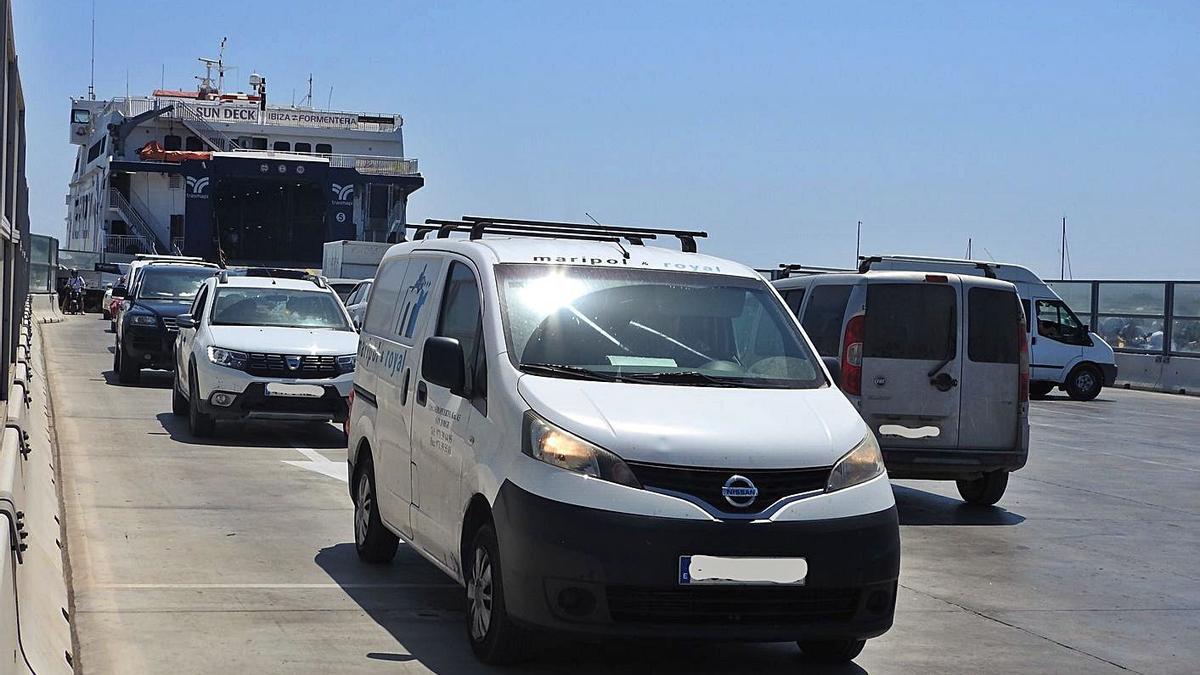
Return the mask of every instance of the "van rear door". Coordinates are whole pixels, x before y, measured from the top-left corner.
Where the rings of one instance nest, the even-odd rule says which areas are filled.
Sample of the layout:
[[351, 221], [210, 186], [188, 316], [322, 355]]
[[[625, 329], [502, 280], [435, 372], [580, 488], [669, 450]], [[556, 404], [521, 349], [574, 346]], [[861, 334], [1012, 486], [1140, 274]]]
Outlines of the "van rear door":
[[957, 276], [930, 275], [923, 281], [868, 281], [863, 358], [861, 413], [885, 447], [955, 448], [958, 444], [961, 369], [960, 324], [960, 282]]
[[1021, 323], [1019, 302], [1014, 292], [1002, 288], [978, 287], [966, 282], [967, 359], [963, 360], [960, 390], [961, 410], [959, 441], [961, 447], [971, 449], [1017, 449], [1020, 408], [1019, 391], [1020, 364], [1019, 341], [1026, 338]]

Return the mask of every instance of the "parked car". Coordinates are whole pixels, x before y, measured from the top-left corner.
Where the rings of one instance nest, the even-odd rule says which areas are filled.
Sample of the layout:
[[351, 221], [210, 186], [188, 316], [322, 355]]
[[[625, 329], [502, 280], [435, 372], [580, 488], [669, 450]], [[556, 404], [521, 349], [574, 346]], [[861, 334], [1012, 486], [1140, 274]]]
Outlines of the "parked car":
[[367, 279], [358, 283], [345, 301], [346, 306], [356, 329], [361, 329], [368, 302], [373, 279]]
[[420, 240], [393, 246], [376, 275], [361, 336], [348, 436], [356, 550], [367, 563], [390, 561], [401, 538], [466, 589], [468, 640], [477, 657], [489, 663], [512, 660], [527, 642], [525, 629], [622, 636], [739, 641], [795, 641], [812, 658], [845, 662], [892, 625], [899, 560], [898, 526], [894, 501], [874, 435], [837, 387], [775, 291], [751, 269], [727, 260], [662, 248], [584, 240], [597, 233], [583, 228], [572, 240], [523, 237]]
[[971, 504], [996, 504], [1006, 489], [1009, 473], [1026, 465], [1029, 433], [1028, 406], [1029, 366], [1023, 313], [1013, 284], [979, 277], [911, 272], [871, 272], [814, 275], [773, 282], [822, 356], [836, 359], [842, 389], [880, 440], [889, 475], [894, 478], [955, 479], [961, 496]]
[[1113, 348], [1088, 325], [1081, 320], [1049, 285], [1029, 269], [1019, 265], [959, 259], [888, 255], [863, 258], [863, 269], [944, 272], [995, 278], [1013, 283], [1023, 304], [1031, 348], [1031, 397], [1041, 398], [1057, 387], [1062, 389], [1074, 400], [1085, 401], [1097, 398], [1103, 386], [1113, 386], [1118, 375]]
[[174, 365], [174, 344], [177, 331], [176, 316], [189, 307], [204, 279], [212, 276], [217, 270], [215, 265], [191, 262], [157, 262], [140, 268], [132, 274], [133, 286], [127, 290], [123, 288], [114, 288], [114, 296], [124, 298], [117, 325], [113, 368], [120, 382], [125, 384], [138, 383], [141, 369], [172, 369]]
[[343, 303], [347, 303], [348, 298], [361, 281], [357, 279], [331, 278], [333, 279], [326, 279], [326, 283], [334, 290]]
[[188, 313], [177, 317], [180, 333], [174, 355], [176, 375], [173, 390], [173, 413], [188, 416], [190, 431], [197, 436], [211, 436], [218, 420], [255, 419], [344, 422], [355, 366], [358, 336], [334, 291], [321, 278], [299, 279], [229, 276], [223, 273], [204, 282]]
[[102, 319], [107, 320], [112, 320], [111, 308], [110, 310], [113, 300], [113, 284], [107, 284], [102, 298], [101, 305]]

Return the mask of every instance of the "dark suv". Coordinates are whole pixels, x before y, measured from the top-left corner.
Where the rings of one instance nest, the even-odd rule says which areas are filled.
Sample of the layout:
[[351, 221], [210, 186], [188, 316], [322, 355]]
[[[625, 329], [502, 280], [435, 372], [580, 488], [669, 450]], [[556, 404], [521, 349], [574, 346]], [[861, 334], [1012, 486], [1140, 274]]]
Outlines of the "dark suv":
[[115, 294], [126, 290], [126, 306], [117, 325], [113, 368], [122, 384], [138, 383], [142, 368], [170, 370], [174, 368], [174, 342], [177, 335], [176, 316], [188, 311], [203, 281], [218, 271], [216, 266], [204, 263], [154, 263], [137, 270], [130, 287], [126, 289], [115, 289]]

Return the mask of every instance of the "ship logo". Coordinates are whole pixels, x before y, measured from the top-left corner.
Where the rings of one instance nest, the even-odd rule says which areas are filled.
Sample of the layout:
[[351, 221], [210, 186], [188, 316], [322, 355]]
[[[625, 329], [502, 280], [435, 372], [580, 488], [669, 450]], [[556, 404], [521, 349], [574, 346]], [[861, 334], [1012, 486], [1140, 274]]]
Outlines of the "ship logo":
[[204, 177], [186, 176], [186, 183], [189, 190], [195, 194], [202, 194], [209, 184], [210, 180], [208, 177]]
[[338, 201], [350, 201], [353, 196], [354, 188], [353, 184], [342, 185], [338, 184], [331, 184], [331, 191], [335, 194]]

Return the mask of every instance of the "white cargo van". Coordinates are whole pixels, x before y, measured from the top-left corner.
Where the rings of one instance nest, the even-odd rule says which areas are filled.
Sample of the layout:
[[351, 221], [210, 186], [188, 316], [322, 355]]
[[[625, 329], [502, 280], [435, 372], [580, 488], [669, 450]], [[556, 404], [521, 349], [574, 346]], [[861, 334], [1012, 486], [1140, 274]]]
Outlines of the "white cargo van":
[[1081, 321], [1054, 290], [1029, 269], [1019, 265], [971, 260], [914, 256], [888, 255], [862, 257], [859, 270], [902, 270], [943, 272], [981, 276], [1003, 280], [1014, 284], [1023, 303], [1031, 345], [1031, 396], [1039, 399], [1058, 386], [1073, 399], [1083, 401], [1094, 399], [1104, 386], [1112, 386], [1116, 381], [1117, 367], [1113, 349], [1085, 323]]
[[[511, 661], [526, 644], [525, 629], [604, 635], [745, 641], [795, 641], [812, 660], [846, 661], [892, 624], [899, 562], [898, 526], [894, 500], [874, 435], [836, 386], [777, 293], [749, 267], [694, 252], [697, 233], [492, 219], [442, 222], [437, 238], [397, 244], [386, 255], [375, 279], [362, 331], [348, 433], [348, 455], [357, 552], [366, 562], [389, 562], [402, 540], [466, 588], [468, 641], [478, 657], [487, 662]], [[684, 252], [640, 244], [658, 233], [679, 236]]]
[[822, 357], [834, 358], [841, 387], [879, 439], [889, 474], [894, 478], [954, 479], [964, 500], [978, 505], [993, 505], [1005, 492], [1009, 473], [1025, 465], [1028, 452], [1028, 356], [1022, 311], [1012, 283], [960, 275], [905, 272], [821, 274], [773, 281]]

